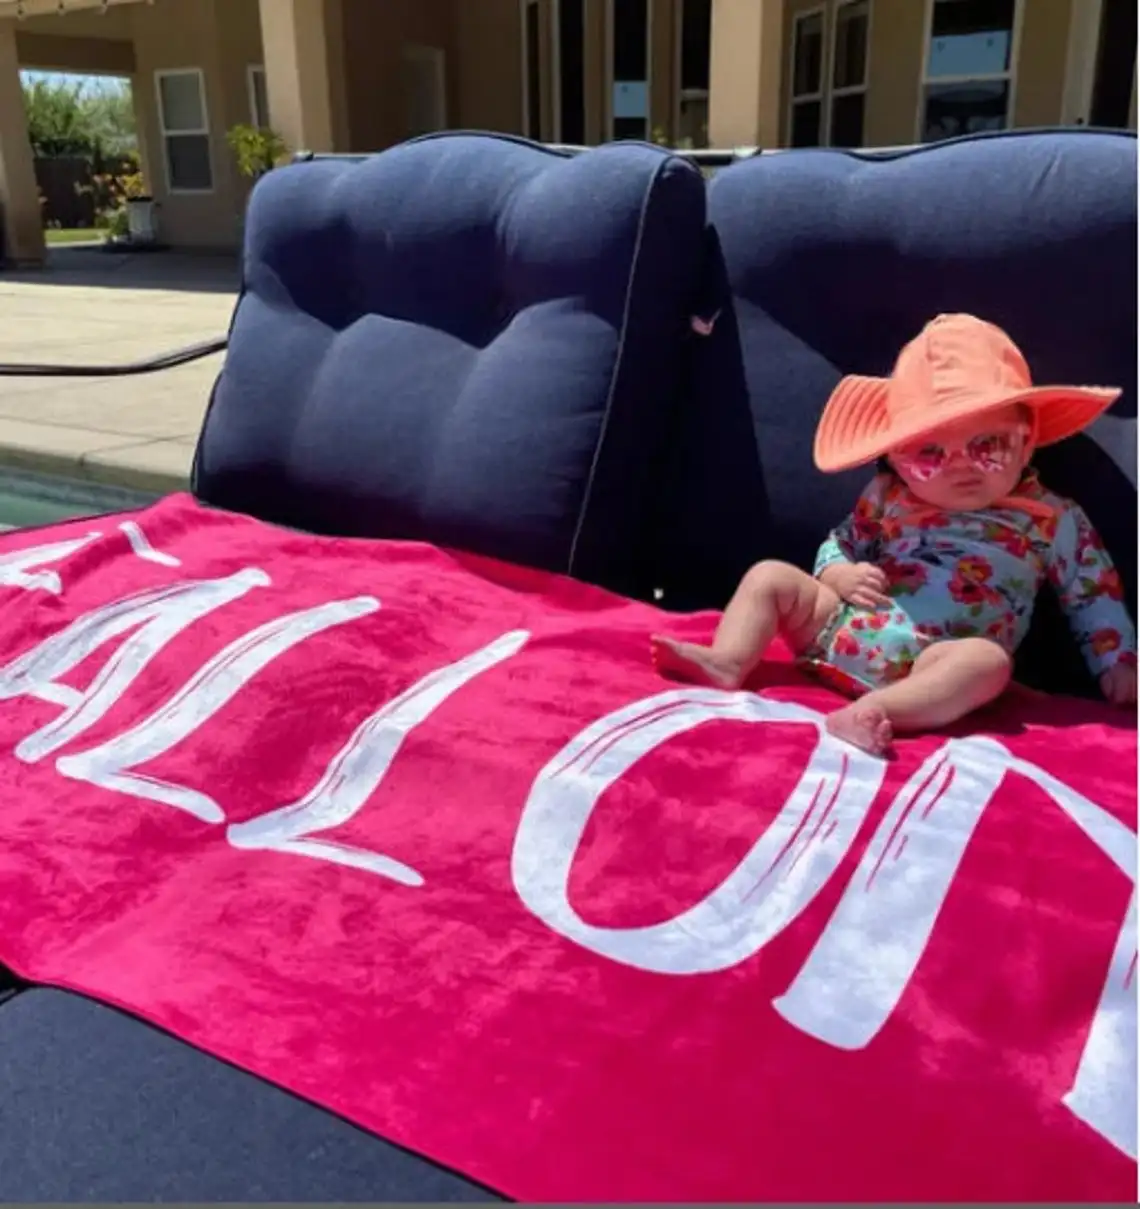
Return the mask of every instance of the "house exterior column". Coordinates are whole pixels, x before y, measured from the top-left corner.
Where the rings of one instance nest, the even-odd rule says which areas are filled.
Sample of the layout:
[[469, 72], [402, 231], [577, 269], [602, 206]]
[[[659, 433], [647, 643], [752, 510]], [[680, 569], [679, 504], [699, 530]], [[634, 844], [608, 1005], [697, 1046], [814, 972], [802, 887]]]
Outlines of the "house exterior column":
[[785, 0], [712, 0], [709, 102], [709, 142], [711, 147], [726, 148], [749, 146], [772, 148], [780, 146], [780, 114], [784, 64]]
[[260, 15], [267, 90], [271, 124], [292, 151], [304, 150], [322, 152], [335, 150], [334, 109], [329, 67], [329, 25], [326, 12], [326, 0], [260, 0]]
[[9, 261], [22, 264], [38, 264], [44, 262], [45, 252], [42, 219], [32, 151], [29, 139], [17, 57], [14, 20], [0, 18], [0, 211], [3, 223], [3, 257]]

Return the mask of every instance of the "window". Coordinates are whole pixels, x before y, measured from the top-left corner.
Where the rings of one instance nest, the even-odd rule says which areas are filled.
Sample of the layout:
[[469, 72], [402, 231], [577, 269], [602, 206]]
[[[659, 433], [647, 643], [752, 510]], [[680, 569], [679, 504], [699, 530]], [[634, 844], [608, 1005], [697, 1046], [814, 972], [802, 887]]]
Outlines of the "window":
[[831, 83], [827, 141], [832, 147], [857, 148], [863, 145], [864, 118], [868, 71], [869, 27], [869, 0], [850, 0], [839, 5], [835, 13], [832, 29]]
[[540, 142], [543, 138], [542, 121], [542, 95], [541, 26], [538, 0], [523, 0], [524, 39], [523, 108], [525, 137]]
[[586, 143], [585, 88], [585, 0], [550, 0], [549, 8], [543, 13], [538, 0], [522, 0], [523, 42], [523, 128], [526, 136], [536, 141], [548, 139], [561, 143], [579, 146]]
[[415, 45], [406, 45], [403, 49], [403, 72], [405, 115], [405, 137], [411, 138], [441, 130], [446, 127], [446, 87], [444, 50], [436, 47]]
[[207, 192], [213, 189], [210, 140], [203, 74], [199, 68], [156, 72], [160, 131], [163, 144], [168, 188], [172, 192]]
[[678, 45], [679, 65], [679, 90], [677, 121], [677, 147], [703, 148], [708, 146], [708, 108], [711, 43], [711, 0], [678, 0], [680, 13], [677, 23], [680, 33]]
[[793, 147], [814, 147], [822, 144], [824, 21], [824, 9], [797, 14], [793, 27], [792, 46], [791, 93], [788, 144]]
[[649, 48], [650, 30], [649, 0], [610, 0], [611, 32], [610, 40], [612, 93], [611, 98], [612, 138], [647, 140], [650, 136]]
[[1137, 43], [1137, 9], [1135, 0], [1103, 0], [1094, 79], [1091, 97], [1090, 125], [1104, 128], [1126, 128], [1129, 122], [1136, 67]]
[[585, 121], [585, 17], [584, 0], [556, 0], [557, 18], [555, 25], [555, 56], [557, 63], [556, 77], [559, 82], [557, 105], [558, 112], [557, 137], [563, 144], [582, 145], [586, 142]]
[[920, 141], [929, 142], [984, 131], [1005, 129], [1009, 125], [1014, 67], [1019, 0], [930, 0], [929, 35], [924, 71], [918, 130]]
[[260, 65], [249, 65], [248, 70], [248, 87], [251, 124], [260, 129], [271, 128], [265, 68]]

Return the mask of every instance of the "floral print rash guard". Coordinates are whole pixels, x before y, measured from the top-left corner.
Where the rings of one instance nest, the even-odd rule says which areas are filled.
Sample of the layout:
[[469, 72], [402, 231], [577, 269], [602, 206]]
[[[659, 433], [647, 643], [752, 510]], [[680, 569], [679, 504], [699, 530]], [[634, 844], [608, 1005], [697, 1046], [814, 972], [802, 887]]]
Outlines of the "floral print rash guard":
[[[901, 653], [881, 652], [892, 665], [860, 678], [881, 682], [905, 673], [921, 648], [937, 640], [976, 636], [995, 641], [1012, 654], [1028, 631], [1036, 596], [1046, 578], [1053, 585], [1091, 672], [1098, 677], [1120, 660], [1136, 661], [1136, 630], [1124, 606], [1121, 580], [1102, 542], [1081, 507], [1044, 489], [1032, 471], [1027, 471], [1015, 494], [1032, 502], [1030, 512], [1001, 502], [985, 512], [950, 512], [932, 508], [915, 498], [896, 474], [879, 473], [860, 498], [852, 515], [831, 533], [818, 552], [814, 574], [840, 561], [873, 563], [886, 574], [892, 599], [891, 628], [897, 631], [901, 622], [914, 639]], [[845, 619], [839, 645], [874, 643], [880, 620], [868, 615]], [[861, 662], [866, 664], [868, 651], [861, 650]]]

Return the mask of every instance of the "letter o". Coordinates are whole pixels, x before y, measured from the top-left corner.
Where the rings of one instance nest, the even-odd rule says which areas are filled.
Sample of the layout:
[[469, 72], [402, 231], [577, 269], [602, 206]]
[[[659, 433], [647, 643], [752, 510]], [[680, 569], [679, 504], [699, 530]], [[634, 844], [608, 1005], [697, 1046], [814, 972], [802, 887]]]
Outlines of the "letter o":
[[[672, 690], [623, 707], [583, 730], [538, 774], [525, 805], [512, 851], [512, 879], [523, 904], [552, 930], [599, 955], [636, 968], [664, 974], [685, 975], [725, 970], [753, 955], [800, 914], [834, 872], [855, 837], [881, 786], [885, 764], [831, 737], [824, 729], [822, 715], [804, 706], [745, 693], [732, 694], [713, 690]], [[749, 723], [803, 723], [816, 730], [817, 744], [797, 784], [779, 812], [733, 872], [698, 904], [662, 923], [630, 928], [598, 927], [584, 921], [568, 900], [569, 877], [580, 841], [600, 796], [642, 756], [677, 735], [717, 718]]]

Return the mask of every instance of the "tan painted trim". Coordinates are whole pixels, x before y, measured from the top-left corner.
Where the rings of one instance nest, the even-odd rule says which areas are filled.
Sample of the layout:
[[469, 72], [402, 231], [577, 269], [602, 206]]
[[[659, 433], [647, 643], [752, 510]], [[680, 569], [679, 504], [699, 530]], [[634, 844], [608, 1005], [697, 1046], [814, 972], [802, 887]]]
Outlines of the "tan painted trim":
[[653, 140], [653, 87], [655, 82], [653, 78], [655, 74], [653, 61], [654, 57], [653, 14], [654, 7], [653, 0], [646, 0], [646, 138], [651, 144]]
[[534, 139], [537, 135], [528, 128], [530, 105], [530, 57], [527, 32], [528, 11], [532, 6], [537, 8], [538, 0], [519, 0], [520, 42], [520, 56], [521, 74], [519, 99], [520, 103], [520, 129], [525, 137]]
[[[329, 151], [347, 151], [353, 146], [348, 99], [348, 74], [345, 61], [344, 17], [342, 0], [324, 0], [323, 7], [325, 43], [324, 76], [328, 90], [329, 118]], [[269, 76], [267, 70], [267, 96], [269, 91]]]
[[649, 27], [649, 62], [650, 66], [649, 93], [649, 126], [651, 139], [654, 131], [660, 131], [665, 142], [674, 146], [677, 132], [674, 127], [678, 87], [675, 69], [675, 49], [680, 39], [679, 31], [675, 25], [676, 9], [672, 0], [649, 0], [651, 19]]
[[263, 127], [269, 127], [269, 113], [262, 114], [258, 112], [257, 98], [255, 83], [256, 74], [260, 72], [265, 82], [266, 98], [268, 94], [268, 82], [265, 70], [264, 64], [250, 63], [246, 65], [246, 92], [249, 120], [252, 125]]
[[615, 39], [614, 34], [614, 19], [613, 0], [602, 0], [604, 11], [604, 27], [602, 67], [603, 71], [602, 83], [603, 89], [603, 124], [602, 143], [613, 139], [614, 114], [613, 109], [613, 88], [614, 82], [613, 63]]
[[447, 68], [445, 49], [439, 46], [411, 43], [406, 43], [402, 49], [403, 62], [417, 62], [425, 64], [431, 69], [433, 78], [434, 103], [437, 113], [435, 131], [446, 129], [448, 121]]
[[[519, 0], [521, 82], [520, 87], [520, 129], [525, 136], [540, 142], [554, 142], [558, 140], [559, 119], [558, 112], [560, 87], [558, 72], [558, 0]], [[530, 61], [527, 33], [528, 12], [533, 8], [537, 15], [538, 27], [539, 130], [535, 131], [528, 130], [530, 95], [529, 73]]]
[[561, 5], [560, 0], [550, 0], [550, 49], [549, 54], [551, 85], [550, 124], [549, 141], [558, 143], [563, 141], [562, 130], [561, 99]]
[[678, 140], [681, 126], [682, 86], [682, 61], [685, 0], [673, 0], [673, 28], [674, 32], [672, 52], [672, 104], [670, 108], [670, 125], [668, 133], [670, 143], [675, 146]]
[[21, 68], [53, 71], [128, 76], [136, 72], [136, 57], [133, 43], [109, 38], [98, 39], [39, 33], [16, 28], [16, 46]]
[[1014, 0], [1014, 8], [1009, 67], [1005, 72], [980, 75], [928, 78], [926, 74], [932, 34], [934, 0], [923, 0], [925, 6], [924, 29], [919, 66], [919, 85], [917, 107], [915, 118], [915, 144], [923, 143], [926, 87], [932, 85], [965, 82], [969, 80], [1009, 80], [1005, 129], [1011, 128], [1016, 110], [1017, 77], [1020, 57], [1026, 0]]
[[553, 141], [553, 110], [557, 88], [553, 70], [553, 41], [555, 37], [553, 5], [553, 0], [538, 0], [539, 40], [540, 120], [539, 140], [545, 142]]
[[587, 144], [603, 143], [607, 126], [607, 110], [605, 82], [606, 70], [606, 0], [584, 0], [584, 66], [585, 140]]
[[1071, 11], [1061, 115], [1061, 123], [1067, 125], [1085, 125], [1089, 120], [1099, 44], [1099, 39], [1103, 10], [1103, 0], [1076, 0], [1071, 6]]

